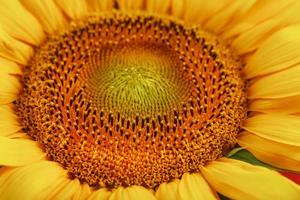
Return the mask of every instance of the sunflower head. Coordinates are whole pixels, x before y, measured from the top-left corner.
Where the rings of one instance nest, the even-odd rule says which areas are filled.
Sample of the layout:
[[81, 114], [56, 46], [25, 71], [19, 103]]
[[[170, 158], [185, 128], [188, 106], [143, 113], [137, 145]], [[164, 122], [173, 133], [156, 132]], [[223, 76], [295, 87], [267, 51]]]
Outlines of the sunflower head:
[[223, 45], [213, 36], [196, 28], [186, 26], [182, 23], [165, 18], [144, 14], [128, 15], [116, 13], [112, 15], [89, 18], [61, 35], [51, 39], [38, 50], [23, 78], [24, 88], [17, 104], [20, 115], [29, 135], [41, 143], [50, 158], [62, 164], [72, 175], [93, 185], [99, 185], [109, 187], [135, 185], [141, 185], [152, 188], [162, 183], [180, 177], [186, 172], [197, 172], [207, 162], [218, 158], [236, 143], [236, 136], [245, 114], [245, 101], [244, 84], [240, 75], [241, 64], [232, 55], [230, 50]]
[[[288, 17], [289, 13], [297, 13], [300, 3], [280, 1], [271, 12], [268, 1], [254, 1], [243, 2], [238, 0], [208, 1], [191, 1], [171, 0], [162, 2], [153, 0], [116, 1], [104, 0], [63, 0], [36, 1], [14, 0], [0, 7], [0, 75], [4, 77], [5, 88], [0, 85], [0, 112], [5, 114], [5, 119], [0, 116], [0, 165], [5, 167], [0, 169], [0, 199], [17, 199], [24, 194], [25, 198], [74, 199], [127, 199], [218, 199], [217, 192], [234, 199], [255, 199], [285, 197], [284, 193], [272, 194], [278, 186], [284, 188], [289, 197], [297, 199], [300, 195], [299, 187], [271, 170], [284, 168], [299, 172], [299, 160], [295, 153], [300, 152], [296, 131], [289, 130], [288, 125], [299, 131], [299, 104], [296, 108], [286, 105], [299, 101], [299, 89], [300, 28]], [[24, 181], [17, 188], [24, 193], [12, 194], [9, 190], [20, 176]], [[24, 192], [32, 180], [28, 177], [40, 178], [34, 190]], [[256, 189], [259, 181], [268, 186], [268, 190]], [[279, 11], [284, 8], [288, 10], [279, 17]], [[283, 52], [286, 48], [296, 50], [291, 53]], [[295, 10], [286, 7], [290, 4], [295, 6]], [[279, 162], [278, 157], [283, 157], [285, 162]], [[17, 16], [5, 10], [4, 6]], [[20, 23], [22, 14], [24, 24]], [[254, 166], [245, 162], [263, 166]]]

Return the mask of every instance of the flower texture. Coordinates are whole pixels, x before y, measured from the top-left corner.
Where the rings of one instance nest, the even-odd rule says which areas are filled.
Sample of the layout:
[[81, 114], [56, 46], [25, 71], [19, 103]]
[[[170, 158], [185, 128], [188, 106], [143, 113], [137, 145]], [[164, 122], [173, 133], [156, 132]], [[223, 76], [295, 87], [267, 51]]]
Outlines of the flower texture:
[[190, 200], [199, 199], [300, 199], [299, 175], [300, 167], [300, 2], [296, 0], [280, 0], [276, 1], [260, 0], [169, 0], [163, 1], [153, 0], [11, 0], [2, 2], [0, 8], [0, 199], [159, 199], [163, 200], [174, 199]]

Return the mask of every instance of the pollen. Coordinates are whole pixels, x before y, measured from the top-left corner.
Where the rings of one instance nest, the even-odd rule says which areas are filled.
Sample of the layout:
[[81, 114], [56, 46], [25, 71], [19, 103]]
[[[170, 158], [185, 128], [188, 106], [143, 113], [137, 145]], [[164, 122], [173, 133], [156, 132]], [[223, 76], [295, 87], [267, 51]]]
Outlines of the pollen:
[[24, 70], [23, 85], [17, 104], [18, 114], [28, 135], [41, 144], [49, 159], [60, 163], [71, 175], [92, 186], [112, 188], [120, 186], [140, 185], [149, 188], [155, 188], [160, 184], [182, 176], [186, 172], [199, 172], [199, 168], [209, 162], [221, 157], [236, 144], [236, 138], [246, 114], [246, 103], [245, 84], [241, 75], [242, 65], [229, 47], [210, 33], [176, 20], [163, 16], [146, 15], [142, 13], [126, 14], [117, 12], [89, 17], [81, 21], [74, 22], [67, 31], [49, 38], [39, 47], [35, 49], [35, 53], [30, 63]]

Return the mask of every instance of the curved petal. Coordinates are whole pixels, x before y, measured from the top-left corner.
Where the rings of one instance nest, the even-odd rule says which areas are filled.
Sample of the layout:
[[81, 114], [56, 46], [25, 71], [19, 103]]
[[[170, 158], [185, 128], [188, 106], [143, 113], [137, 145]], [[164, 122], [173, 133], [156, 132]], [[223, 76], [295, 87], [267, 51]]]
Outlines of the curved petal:
[[0, 165], [11, 166], [21, 166], [35, 162], [36, 162], [45, 158], [45, 154], [35, 141], [22, 139], [8, 139], [10, 138], [0, 136]]
[[146, 3], [146, 10], [151, 12], [158, 13], [164, 13], [166, 14], [168, 9], [169, 9], [171, 5], [171, 1], [169, 0], [162, 1], [158, 0], [147, 0]]
[[144, 1], [142, 0], [119, 0], [117, 1], [119, 6], [121, 10], [140, 10], [142, 9], [144, 5]]
[[295, 26], [290, 26], [280, 30], [272, 35], [266, 40], [262, 43], [258, 49], [254, 54], [248, 61], [244, 69], [245, 74], [246, 78], [252, 78], [256, 76], [259, 76], [278, 71], [288, 68], [300, 62], [300, 25], [293, 25]]
[[28, 45], [19, 41], [19, 40], [12, 38], [3, 28], [1, 23], [0, 25], [0, 56], [15, 62], [22, 65], [26, 65], [29, 59], [32, 55], [33, 54], [33, 50], [30, 45]]
[[177, 199], [179, 195], [178, 190], [179, 184], [179, 180], [177, 179], [174, 180], [168, 183], [163, 183], [159, 185], [159, 187], [156, 192], [155, 195], [158, 200], [173, 200]]
[[281, 143], [292, 145], [300, 147], [300, 117], [296, 116], [287, 115], [273, 114], [258, 114], [245, 120], [243, 127], [246, 130], [259, 136], [276, 142]]
[[11, 134], [8, 136], [7, 137], [11, 139], [27, 139], [32, 140], [32, 138], [29, 138], [31, 137], [26, 134], [27, 133], [21, 132], [17, 132], [12, 134]]
[[209, 19], [207, 23], [204, 24], [204, 27], [209, 30], [214, 32], [215, 33], [220, 34], [224, 29], [227, 26], [235, 19], [238, 18], [248, 11], [255, 2], [255, 0], [246, 1], [234, 0], [227, 4], [227, 6], [222, 9]]
[[300, 63], [296, 66], [277, 73], [260, 78], [257, 80], [255, 80], [253, 84], [249, 87], [248, 92], [248, 98], [250, 99], [263, 98], [268, 98], [272, 99], [277, 98], [281, 98], [300, 95], [300, 75], [299, 77], [300, 71]]
[[54, 184], [48, 187], [39, 194], [38, 195], [36, 199], [50, 200], [55, 198], [54, 197], [56, 196], [58, 190], [62, 189], [61, 188], [66, 186], [69, 180], [65, 177], [61, 177], [63, 178], [58, 179]]
[[206, 179], [210, 184], [214, 188], [219, 192], [224, 195], [230, 198], [235, 199], [299, 199], [300, 195], [300, 187], [291, 181], [285, 178], [276, 172], [262, 167], [251, 165], [247, 163], [240, 161], [226, 158], [222, 158], [217, 161], [213, 161], [207, 166], [200, 169]]
[[2, 104], [6, 104], [10, 103], [14, 101], [18, 98], [18, 94], [21, 87], [21, 85], [17, 77], [9, 75], [1, 75], [0, 73], [0, 105]]
[[184, 18], [186, 21], [190, 21], [195, 23], [199, 23], [201, 24], [214, 16], [215, 14], [216, 13], [222, 9], [231, 2], [227, 0], [222, 1], [218, 0], [203, 1], [195, 0], [191, 0], [193, 1], [189, 1], [186, 5], [186, 8], [184, 12]]
[[20, 0], [23, 5], [36, 17], [42, 26], [43, 29], [46, 33], [51, 34], [56, 32], [60, 29], [64, 27], [65, 27], [66, 22], [64, 17], [62, 13], [53, 1], [53, 0], [42, 1], [38, 0]]
[[283, 144], [268, 140], [247, 132], [244, 132], [238, 135], [238, 141], [239, 145], [243, 146], [260, 160], [264, 162], [280, 168], [286, 169], [294, 171], [300, 171], [300, 149], [299, 147]]
[[225, 32], [224, 31], [223, 37], [228, 38], [228, 37], [232, 37], [240, 34], [247, 33], [247, 29], [248, 30], [261, 23], [262, 22], [267, 20], [273, 17], [275, 17], [281, 14], [283, 10], [290, 10], [291, 8], [297, 0], [277, 0], [276, 3], [272, 3], [271, 4], [269, 0], [259, 0], [261, 1], [256, 1], [256, 2], [252, 7], [244, 16], [240, 17], [234, 26], [229, 30]]
[[120, 187], [114, 191], [112, 193], [109, 199], [110, 200], [141, 200], [139, 199], [148, 200], [154, 200], [156, 199], [152, 192], [152, 191], [140, 186], [133, 186], [125, 188], [121, 187]]
[[45, 190], [52, 185], [55, 185], [62, 177], [66, 177], [66, 171], [61, 168], [57, 163], [48, 161], [42, 161], [37, 163], [36, 163], [22, 167], [14, 168], [6, 173], [10, 173], [6, 176], [0, 176], [0, 181], [1, 185], [0, 190], [0, 199], [12, 199], [16, 200], [20, 199], [34, 199]]
[[12, 106], [13, 105], [0, 105], [0, 114], [1, 112], [0, 119], [0, 136], [8, 136], [21, 130], [22, 127], [21, 126], [18, 121], [17, 117], [14, 112]]
[[108, 0], [87, 0], [88, 10], [91, 12], [98, 12], [103, 11], [112, 10], [114, 5], [114, 1]]
[[0, 57], [0, 75], [17, 74], [15, 75], [19, 74], [18, 75], [22, 74], [22, 72], [20, 66], [14, 62], [7, 59], [3, 58]]
[[[293, 2], [287, 0], [286, 4], [278, 3], [279, 7], [269, 5], [273, 3], [267, 2], [266, 3], [269, 8], [265, 10], [270, 11], [271, 7], [275, 8], [275, 12], [277, 12], [278, 8], [284, 6], [281, 10], [273, 16], [268, 16], [268, 13], [261, 14], [260, 12], [256, 12], [262, 15], [255, 15], [261, 18], [258, 23], [249, 23], [251, 29], [242, 31], [240, 35], [233, 40], [232, 44], [236, 49], [238, 53], [244, 55], [259, 48], [262, 43], [269, 37], [274, 33], [287, 26], [295, 24], [300, 22], [300, 17], [299, 12], [300, 6], [300, 2], [293, 0]], [[272, 14], [275, 14], [273, 12], [269, 12]], [[266, 14], [268, 17], [264, 17]], [[246, 29], [250, 28], [246, 26]]]
[[8, 167], [4, 166], [0, 168], [0, 185], [2, 186], [8, 179], [12, 173], [16, 168], [14, 167]]
[[255, 100], [250, 103], [249, 108], [250, 111], [254, 111], [266, 113], [271, 113], [290, 114], [299, 113], [300, 111], [300, 95], [296, 96], [292, 96], [284, 98], [276, 99], [259, 99]]
[[64, 1], [59, 0], [55, 0], [56, 3], [67, 16], [72, 19], [80, 19], [87, 15], [88, 13], [88, 9], [87, 4], [85, 0], [62, 0]]
[[[170, 0], [172, 1], [167, 1], [165, 2], [169, 2], [170, 9], [171, 11], [171, 16], [175, 17], [180, 18], [180, 19], [184, 17], [184, 14], [186, 10], [186, 6], [189, 4], [184, 0], [178, 0], [174, 1]], [[164, 12], [167, 12], [168, 10], [167, 4], [164, 4], [165, 7]]]
[[106, 189], [102, 188], [104, 189], [99, 189], [95, 191], [92, 192], [88, 199], [89, 200], [105, 200], [109, 199], [109, 198], [111, 194], [111, 192]]
[[203, 199], [204, 200], [213, 200], [218, 199], [218, 195], [212, 190], [201, 174], [197, 173], [198, 174], [193, 174], [185, 173], [182, 178], [180, 182], [178, 192], [179, 190], [179, 195], [180, 199], [185, 200], [199, 200]]
[[0, 11], [0, 24], [2, 24], [6, 32], [11, 36], [21, 41], [37, 46], [41, 41], [44, 37], [44, 34], [41, 26], [37, 20], [22, 6], [18, 0], [11, 0], [9, 1], [3, 1], [1, 2]]
[[80, 187], [75, 193], [72, 199], [74, 200], [78, 200], [87, 199], [90, 194], [91, 194], [91, 189], [88, 184], [84, 183], [80, 185]]
[[56, 185], [49, 187], [40, 194], [39, 194], [37, 199], [50, 199], [48, 200], [55, 199], [74, 199], [74, 195], [80, 190], [81, 190], [81, 186], [79, 180], [77, 179], [72, 180], [68, 178], [63, 177]]

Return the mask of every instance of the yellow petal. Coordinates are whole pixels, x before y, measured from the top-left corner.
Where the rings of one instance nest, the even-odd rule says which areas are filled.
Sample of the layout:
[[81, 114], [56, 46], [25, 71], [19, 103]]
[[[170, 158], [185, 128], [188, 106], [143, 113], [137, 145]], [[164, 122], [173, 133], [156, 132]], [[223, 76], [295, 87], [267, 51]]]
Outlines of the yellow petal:
[[18, 132], [11, 134], [8, 136], [7, 137], [11, 139], [23, 139], [32, 140], [32, 138], [27, 134], [23, 132]]
[[[282, 70], [294, 65], [300, 62], [300, 25], [293, 25], [295, 26], [290, 26], [279, 31], [275, 33], [262, 43], [256, 53], [248, 60], [247, 64], [244, 69], [244, 72], [247, 78], [251, 78]], [[244, 40], [240, 42], [248, 43]]]
[[260, 78], [257, 80], [249, 87], [248, 92], [248, 98], [252, 99], [261, 98], [281, 98], [300, 95], [300, 75], [299, 77], [300, 71], [300, 64], [296, 66], [280, 72]]
[[26, 65], [29, 59], [33, 53], [33, 49], [28, 45], [17, 40], [8, 35], [8, 34], [3, 28], [1, 23], [0, 26], [0, 56], [23, 65]]
[[75, 193], [81, 189], [81, 187], [80, 183], [78, 179], [73, 179], [75, 180], [69, 180], [66, 186], [62, 187], [62, 188], [55, 196], [56, 199], [69, 199], [74, 197]]
[[257, 99], [250, 103], [249, 110], [251, 111], [255, 111], [267, 113], [273, 113], [288, 114], [299, 113], [300, 111], [300, 96], [290, 96], [292, 97], [288, 97], [279, 99]]
[[197, 173], [198, 174], [193, 174], [185, 173], [182, 178], [179, 185], [179, 195], [180, 199], [185, 200], [201, 200], [199, 199], [208, 200], [212, 199], [210, 200], [218, 199], [218, 198], [217, 194], [213, 191], [212, 190], [208, 184], [204, 179], [201, 174]]
[[[186, 9], [187, 2], [184, 0], [178, 0], [174, 1], [170, 1], [169, 4], [170, 5], [165, 4], [164, 9], [165, 7], [164, 11], [165, 13], [168, 9], [168, 7], [169, 5], [170, 6], [171, 10], [172, 16], [174, 16], [178, 18], [183, 18], [186, 10], [185, 7]], [[167, 3], [167, 1], [165, 2]]]
[[[70, 180], [66, 177], [61, 177], [52, 185], [48, 187], [39, 194], [37, 195], [36, 199], [40, 199], [47, 200], [56, 199], [54, 198], [57, 194], [57, 192], [67, 185]], [[69, 198], [70, 200], [70, 197]]]
[[163, 183], [159, 185], [159, 187], [156, 192], [155, 195], [158, 200], [174, 200], [178, 199], [179, 195], [178, 191], [179, 181], [180, 180], [176, 179], [169, 183]]
[[[0, 184], [1, 186], [4, 185], [4, 184], [8, 179], [12, 173], [17, 168], [13, 167], [9, 167], [3, 166], [0, 168]], [[1, 187], [0, 189], [1, 191]], [[0, 195], [1, 197], [1, 193]]]
[[252, 117], [248, 118], [244, 123], [243, 128], [248, 131], [266, 139], [267, 139], [281, 143], [292, 145], [300, 147], [300, 117], [296, 116], [287, 115], [273, 114], [257, 114]]
[[232, 44], [237, 50], [239, 54], [245, 54], [255, 50], [269, 37], [274, 33], [287, 26], [295, 24], [300, 22], [300, 14], [299, 16], [300, 2], [298, 1], [294, 1], [293, 4], [289, 5], [286, 9], [280, 10], [280, 13], [266, 20], [263, 20], [259, 23], [257, 23], [250, 29], [241, 33], [233, 42]]
[[88, 9], [90, 12], [94, 12], [105, 11], [112, 10], [113, 8], [114, 1], [108, 0], [87, 0]]
[[18, 98], [18, 94], [21, 87], [20, 83], [17, 77], [16, 77], [9, 75], [1, 75], [0, 73], [0, 105], [3, 104], [7, 104], [12, 102]]
[[206, 167], [202, 167], [201, 171], [206, 179], [210, 184], [214, 188], [219, 192], [224, 195], [230, 198], [235, 199], [295, 199], [299, 199], [300, 195], [300, 187], [291, 181], [285, 178], [276, 172], [263, 167], [255, 166], [249, 164], [244, 162], [232, 159], [222, 158], [217, 161], [214, 161]]
[[164, 13], [166, 14], [169, 7], [170, 7], [171, 1], [169, 0], [163, 0], [165, 1], [157, 0], [147, 0], [146, 3], [146, 10], [150, 12], [160, 13]]
[[80, 187], [75, 193], [72, 199], [74, 200], [78, 200], [87, 199], [88, 197], [89, 195], [90, 197], [91, 191], [91, 190], [88, 184], [84, 183], [80, 185]]
[[106, 189], [102, 188], [104, 189], [99, 189], [95, 191], [92, 192], [88, 199], [89, 200], [108, 200], [111, 194], [111, 192]]
[[228, 0], [221, 1], [219, 0], [211, 0], [207, 1], [191, 0], [193, 1], [189, 1], [186, 5], [186, 9], [184, 9], [184, 19], [195, 23], [201, 23], [205, 22], [213, 16], [219, 11], [221, 10], [231, 2]]
[[228, 25], [236, 18], [240, 18], [246, 11], [248, 11], [255, 2], [255, 0], [250, 0], [246, 1], [234, 0], [236, 1], [231, 1], [228, 5], [214, 15], [209, 20], [204, 26], [205, 28], [218, 34]]
[[38, 0], [20, 0], [23, 5], [36, 17], [42, 26], [43, 30], [49, 34], [56, 33], [58, 29], [59, 30], [65, 27], [66, 22], [64, 17], [62, 13], [53, 1], [54, 0], [48, 0], [44, 1]]
[[0, 114], [1, 112], [0, 119], [0, 136], [8, 136], [21, 130], [22, 127], [18, 121], [18, 119], [14, 112], [14, 107], [11, 105], [0, 105]]
[[1, 175], [0, 180], [1, 185], [0, 190], [0, 199], [15, 199], [13, 200], [34, 199], [45, 190], [52, 185], [55, 185], [62, 177], [66, 177], [66, 171], [61, 168], [57, 163], [48, 161], [43, 161], [36, 163], [22, 167], [15, 168], [7, 173], [10, 175], [4, 179]]
[[67, 16], [72, 19], [78, 19], [82, 18], [88, 14], [88, 9], [87, 4], [85, 0], [62, 0], [64, 1], [59, 0], [55, 0], [56, 3]]
[[79, 180], [77, 179], [72, 180], [67, 177], [61, 177], [59, 182], [58, 180], [56, 184], [53, 188], [53, 186], [49, 187], [40, 194], [38, 195], [37, 199], [50, 199], [48, 200], [55, 199], [59, 199], [57, 200], [64, 199], [70, 199], [74, 200], [74, 196], [80, 189], [81, 191], [81, 186]]
[[18, 74], [18, 75], [22, 74], [22, 72], [19, 65], [14, 62], [7, 59], [3, 58], [0, 57], [0, 75], [14, 74]]
[[293, 6], [296, 1], [294, 0], [277, 0], [276, 3], [272, 3], [271, 4], [269, 0], [259, 0], [261, 1], [256, 1], [256, 2], [252, 7], [244, 16], [240, 17], [234, 26], [229, 30], [225, 32], [224, 31], [223, 37], [227, 38], [230, 37], [243, 33], [264, 21], [268, 20], [270, 18], [275, 17], [281, 14], [283, 10], [289, 10]]
[[143, 3], [144, 3], [143, 0], [119, 0], [117, 1], [121, 10], [138, 10], [142, 9]]
[[11, 166], [20, 166], [39, 161], [40, 160], [45, 158], [45, 154], [36, 142], [31, 140], [21, 139], [11, 139], [6, 137], [0, 136], [0, 165]]
[[11, 0], [9, 1], [5, 1], [1, 2], [0, 11], [0, 24], [2, 24], [5, 31], [11, 36], [17, 39], [30, 44], [33, 45], [38, 45], [44, 37], [44, 34], [41, 26], [37, 20], [32, 16], [30, 12], [29, 12], [21, 5], [19, 1], [15, 0]]
[[256, 51], [263, 43], [263, 42], [275, 32], [278, 31], [279, 27], [277, 27], [278, 23], [279, 22], [275, 19], [270, 19], [270, 20], [259, 23], [249, 30], [244, 32], [237, 37], [232, 41], [232, 45], [236, 51], [239, 55], [244, 55], [248, 53], [248, 54]]
[[293, 146], [272, 141], [263, 138], [247, 132], [243, 132], [242, 134], [239, 134], [238, 141], [239, 145], [244, 147], [253, 154], [260, 160], [264, 162], [280, 168], [288, 169], [294, 171], [300, 171], [300, 148], [296, 146]]
[[125, 188], [121, 187], [120, 187], [114, 191], [112, 193], [109, 199], [110, 200], [141, 200], [139, 199], [148, 200], [154, 200], [156, 199], [152, 192], [152, 191], [140, 186], [133, 186]]

